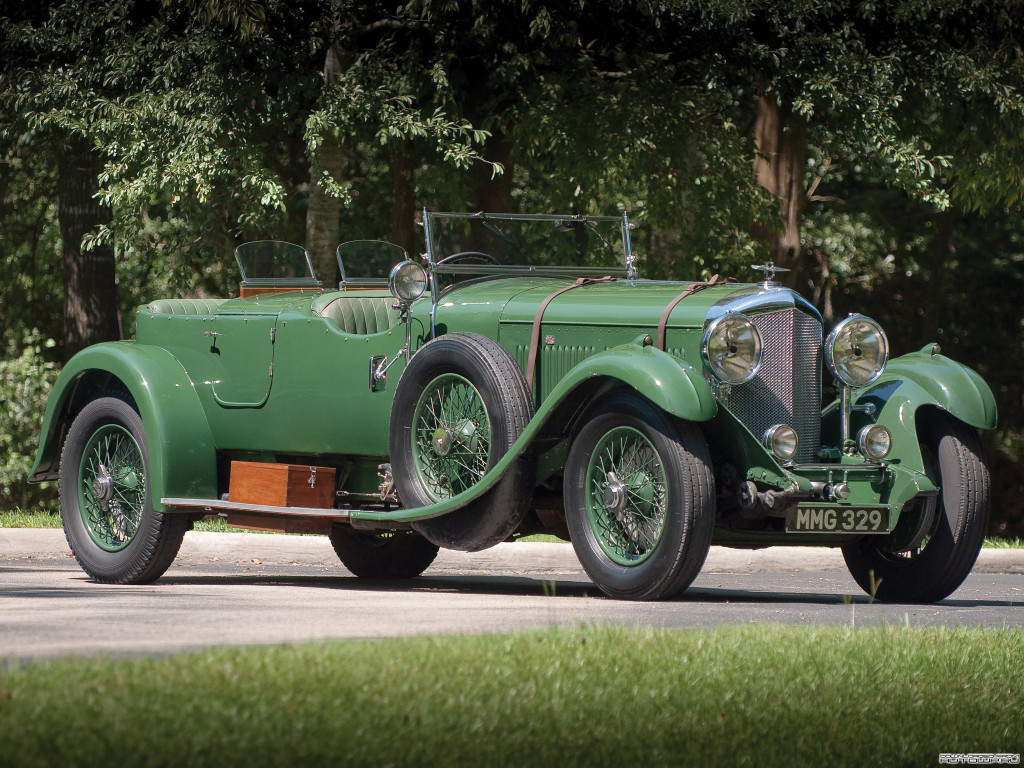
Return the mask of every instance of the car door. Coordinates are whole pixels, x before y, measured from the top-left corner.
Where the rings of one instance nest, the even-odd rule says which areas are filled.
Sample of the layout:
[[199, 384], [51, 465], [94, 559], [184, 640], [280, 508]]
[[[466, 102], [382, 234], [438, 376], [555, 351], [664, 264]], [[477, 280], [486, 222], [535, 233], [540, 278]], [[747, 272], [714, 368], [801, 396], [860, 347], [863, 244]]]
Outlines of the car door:
[[265, 404], [269, 396], [273, 380], [274, 344], [276, 332], [277, 315], [246, 314], [219, 314], [213, 321], [213, 329], [209, 333], [211, 344], [209, 349], [211, 369], [215, 373], [210, 382], [214, 398], [219, 405], [228, 408], [255, 408]]

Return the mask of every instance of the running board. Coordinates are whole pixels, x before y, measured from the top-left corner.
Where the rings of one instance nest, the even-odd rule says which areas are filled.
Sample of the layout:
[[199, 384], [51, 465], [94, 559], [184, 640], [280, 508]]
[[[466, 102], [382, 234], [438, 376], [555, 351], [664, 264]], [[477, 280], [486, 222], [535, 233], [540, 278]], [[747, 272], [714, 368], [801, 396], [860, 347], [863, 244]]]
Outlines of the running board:
[[161, 498], [161, 504], [167, 507], [202, 510], [208, 513], [227, 512], [246, 514], [298, 517], [314, 517], [344, 519], [349, 519], [351, 511], [331, 508], [307, 507], [285, 507], [244, 503], [213, 499]]

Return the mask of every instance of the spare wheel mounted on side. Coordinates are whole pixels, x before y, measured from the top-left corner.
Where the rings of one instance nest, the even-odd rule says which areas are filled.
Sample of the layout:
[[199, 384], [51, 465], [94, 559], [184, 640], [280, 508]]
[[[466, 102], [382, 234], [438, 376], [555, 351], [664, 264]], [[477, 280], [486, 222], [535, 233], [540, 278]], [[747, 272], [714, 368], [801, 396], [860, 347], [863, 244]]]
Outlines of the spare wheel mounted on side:
[[[495, 341], [480, 335], [460, 332], [444, 335], [425, 344], [412, 358], [398, 383], [391, 415], [390, 452], [396, 487], [404, 507], [430, 506], [471, 488], [504, 455], [526, 427], [533, 414], [532, 399], [526, 381], [511, 355]], [[414, 523], [413, 528], [437, 546], [467, 551], [481, 550], [505, 540], [520, 525], [531, 505], [536, 464], [525, 456], [514, 462], [491, 490], [467, 506], [448, 515]]]

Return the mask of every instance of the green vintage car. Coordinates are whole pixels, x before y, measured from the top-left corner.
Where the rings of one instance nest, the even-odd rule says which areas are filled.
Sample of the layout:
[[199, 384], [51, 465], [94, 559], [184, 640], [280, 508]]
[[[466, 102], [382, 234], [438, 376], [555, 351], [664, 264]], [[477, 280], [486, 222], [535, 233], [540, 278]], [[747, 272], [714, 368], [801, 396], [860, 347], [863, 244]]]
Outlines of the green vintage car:
[[821, 315], [797, 293], [776, 284], [773, 264], [758, 265], [759, 282], [664, 282], [639, 278], [627, 217], [423, 213], [426, 253], [414, 260], [391, 244], [363, 240], [338, 247], [339, 288], [323, 287], [303, 247], [271, 242], [245, 244], [235, 252], [242, 276], [239, 298], [159, 299], [138, 308], [136, 340], [94, 345], [64, 367], [47, 408], [32, 480], [58, 480], [66, 539], [81, 566], [95, 581], [149, 583], [167, 570], [193, 520], [216, 513], [238, 526], [327, 534], [345, 567], [363, 578], [410, 578], [425, 571], [441, 547], [475, 551], [524, 535], [548, 531], [571, 541], [587, 574], [604, 593], [620, 599], [660, 599], [680, 594], [701, 570], [711, 543], [742, 548], [794, 545], [841, 547], [853, 578], [879, 600], [917, 602], [939, 601], [957, 588], [973, 568], [985, 531], [990, 481], [976, 430], [996, 425], [992, 391], [975, 372], [941, 355], [935, 343], [890, 361], [886, 334], [869, 318], [853, 314], [823, 332]]

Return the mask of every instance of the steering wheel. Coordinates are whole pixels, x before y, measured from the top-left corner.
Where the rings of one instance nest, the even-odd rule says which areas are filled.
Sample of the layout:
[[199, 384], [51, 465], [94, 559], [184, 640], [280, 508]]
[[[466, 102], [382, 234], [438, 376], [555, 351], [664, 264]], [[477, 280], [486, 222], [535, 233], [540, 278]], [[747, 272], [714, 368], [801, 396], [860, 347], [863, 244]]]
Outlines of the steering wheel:
[[452, 254], [439, 260], [435, 265], [453, 264], [463, 260], [474, 259], [495, 265], [500, 265], [500, 262], [494, 257], [488, 254], [477, 251], [465, 251]]

